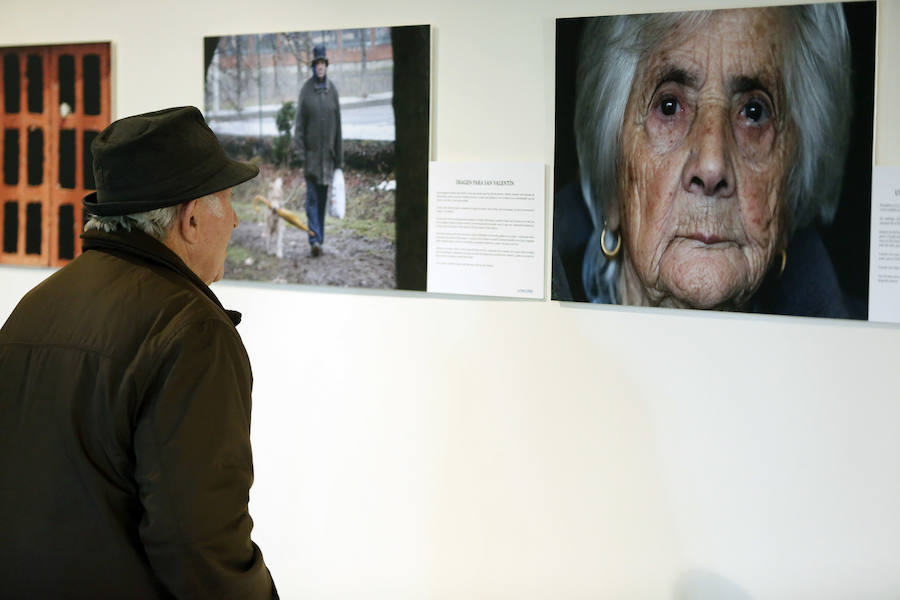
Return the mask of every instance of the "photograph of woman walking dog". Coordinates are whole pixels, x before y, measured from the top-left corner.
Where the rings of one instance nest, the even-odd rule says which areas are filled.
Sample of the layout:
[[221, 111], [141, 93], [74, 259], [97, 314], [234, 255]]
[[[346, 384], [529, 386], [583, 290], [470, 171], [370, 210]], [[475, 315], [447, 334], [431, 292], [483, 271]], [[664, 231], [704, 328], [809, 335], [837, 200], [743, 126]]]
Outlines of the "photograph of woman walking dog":
[[430, 27], [414, 26], [270, 33], [205, 38], [205, 118], [231, 156], [258, 164], [261, 175], [252, 183], [236, 188], [233, 201], [240, 223], [230, 243], [225, 275], [227, 279], [350, 287], [425, 290], [425, 277], [430, 59]]

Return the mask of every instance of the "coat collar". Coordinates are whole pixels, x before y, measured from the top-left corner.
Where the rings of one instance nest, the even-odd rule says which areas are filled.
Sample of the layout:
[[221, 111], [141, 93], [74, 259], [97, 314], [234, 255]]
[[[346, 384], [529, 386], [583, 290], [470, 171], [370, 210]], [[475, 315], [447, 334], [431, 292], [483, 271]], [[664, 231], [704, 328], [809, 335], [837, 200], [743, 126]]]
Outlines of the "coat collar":
[[327, 91], [329, 86], [329, 81], [327, 75], [320, 80], [314, 73], [312, 79], [314, 87], [317, 91]]
[[145, 260], [171, 269], [188, 280], [219, 307], [230, 319], [236, 327], [241, 322], [241, 313], [225, 309], [211, 289], [171, 250], [165, 245], [143, 232], [138, 230], [127, 232], [120, 231], [110, 232], [92, 230], [81, 234], [84, 250], [97, 250], [113, 254], [124, 254], [139, 257]]

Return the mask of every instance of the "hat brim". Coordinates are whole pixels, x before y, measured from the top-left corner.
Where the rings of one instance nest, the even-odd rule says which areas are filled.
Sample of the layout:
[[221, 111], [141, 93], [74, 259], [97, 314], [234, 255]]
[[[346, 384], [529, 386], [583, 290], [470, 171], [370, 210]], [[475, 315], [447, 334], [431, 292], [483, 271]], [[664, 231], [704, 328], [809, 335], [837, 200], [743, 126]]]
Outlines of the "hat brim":
[[240, 184], [257, 176], [260, 169], [256, 166], [248, 163], [227, 159], [225, 166], [213, 175], [197, 185], [174, 194], [161, 198], [149, 198], [145, 200], [135, 200], [115, 202], [100, 202], [96, 191], [87, 194], [82, 201], [83, 206], [86, 211], [97, 216], [118, 216], [141, 213], [156, 209], [169, 207], [211, 194]]

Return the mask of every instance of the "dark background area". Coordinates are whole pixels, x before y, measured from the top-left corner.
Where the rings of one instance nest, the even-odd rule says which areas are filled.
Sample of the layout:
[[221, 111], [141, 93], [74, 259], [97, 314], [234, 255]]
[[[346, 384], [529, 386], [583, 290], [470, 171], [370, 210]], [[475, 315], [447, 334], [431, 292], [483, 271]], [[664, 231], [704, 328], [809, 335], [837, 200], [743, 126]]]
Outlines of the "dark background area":
[[[842, 4], [851, 40], [854, 99], [854, 107], [840, 203], [834, 220], [830, 227], [820, 229], [842, 287], [856, 311], [866, 318], [868, 311], [868, 294], [873, 134], [876, 2], [856, 2]], [[587, 18], [557, 19], [556, 99], [554, 194], [579, 178], [573, 125], [578, 46]]]
[[398, 288], [425, 291], [427, 280], [428, 168], [429, 157], [430, 74], [430, 27], [426, 26], [392, 27], [392, 38], [394, 61], [393, 102], [395, 121], [397, 190], [396, 195], [396, 216], [397, 248], [396, 263]]

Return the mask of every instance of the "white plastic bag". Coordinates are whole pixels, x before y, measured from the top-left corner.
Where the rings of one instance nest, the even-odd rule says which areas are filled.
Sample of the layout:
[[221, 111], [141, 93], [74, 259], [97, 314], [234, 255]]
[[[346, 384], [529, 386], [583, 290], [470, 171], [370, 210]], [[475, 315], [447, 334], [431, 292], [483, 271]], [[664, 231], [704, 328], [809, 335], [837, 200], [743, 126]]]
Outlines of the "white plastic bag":
[[346, 197], [345, 190], [345, 182], [342, 169], [335, 169], [329, 196], [328, 209], [328, 215], [336, 218], [343, 219], [345, 214]]

